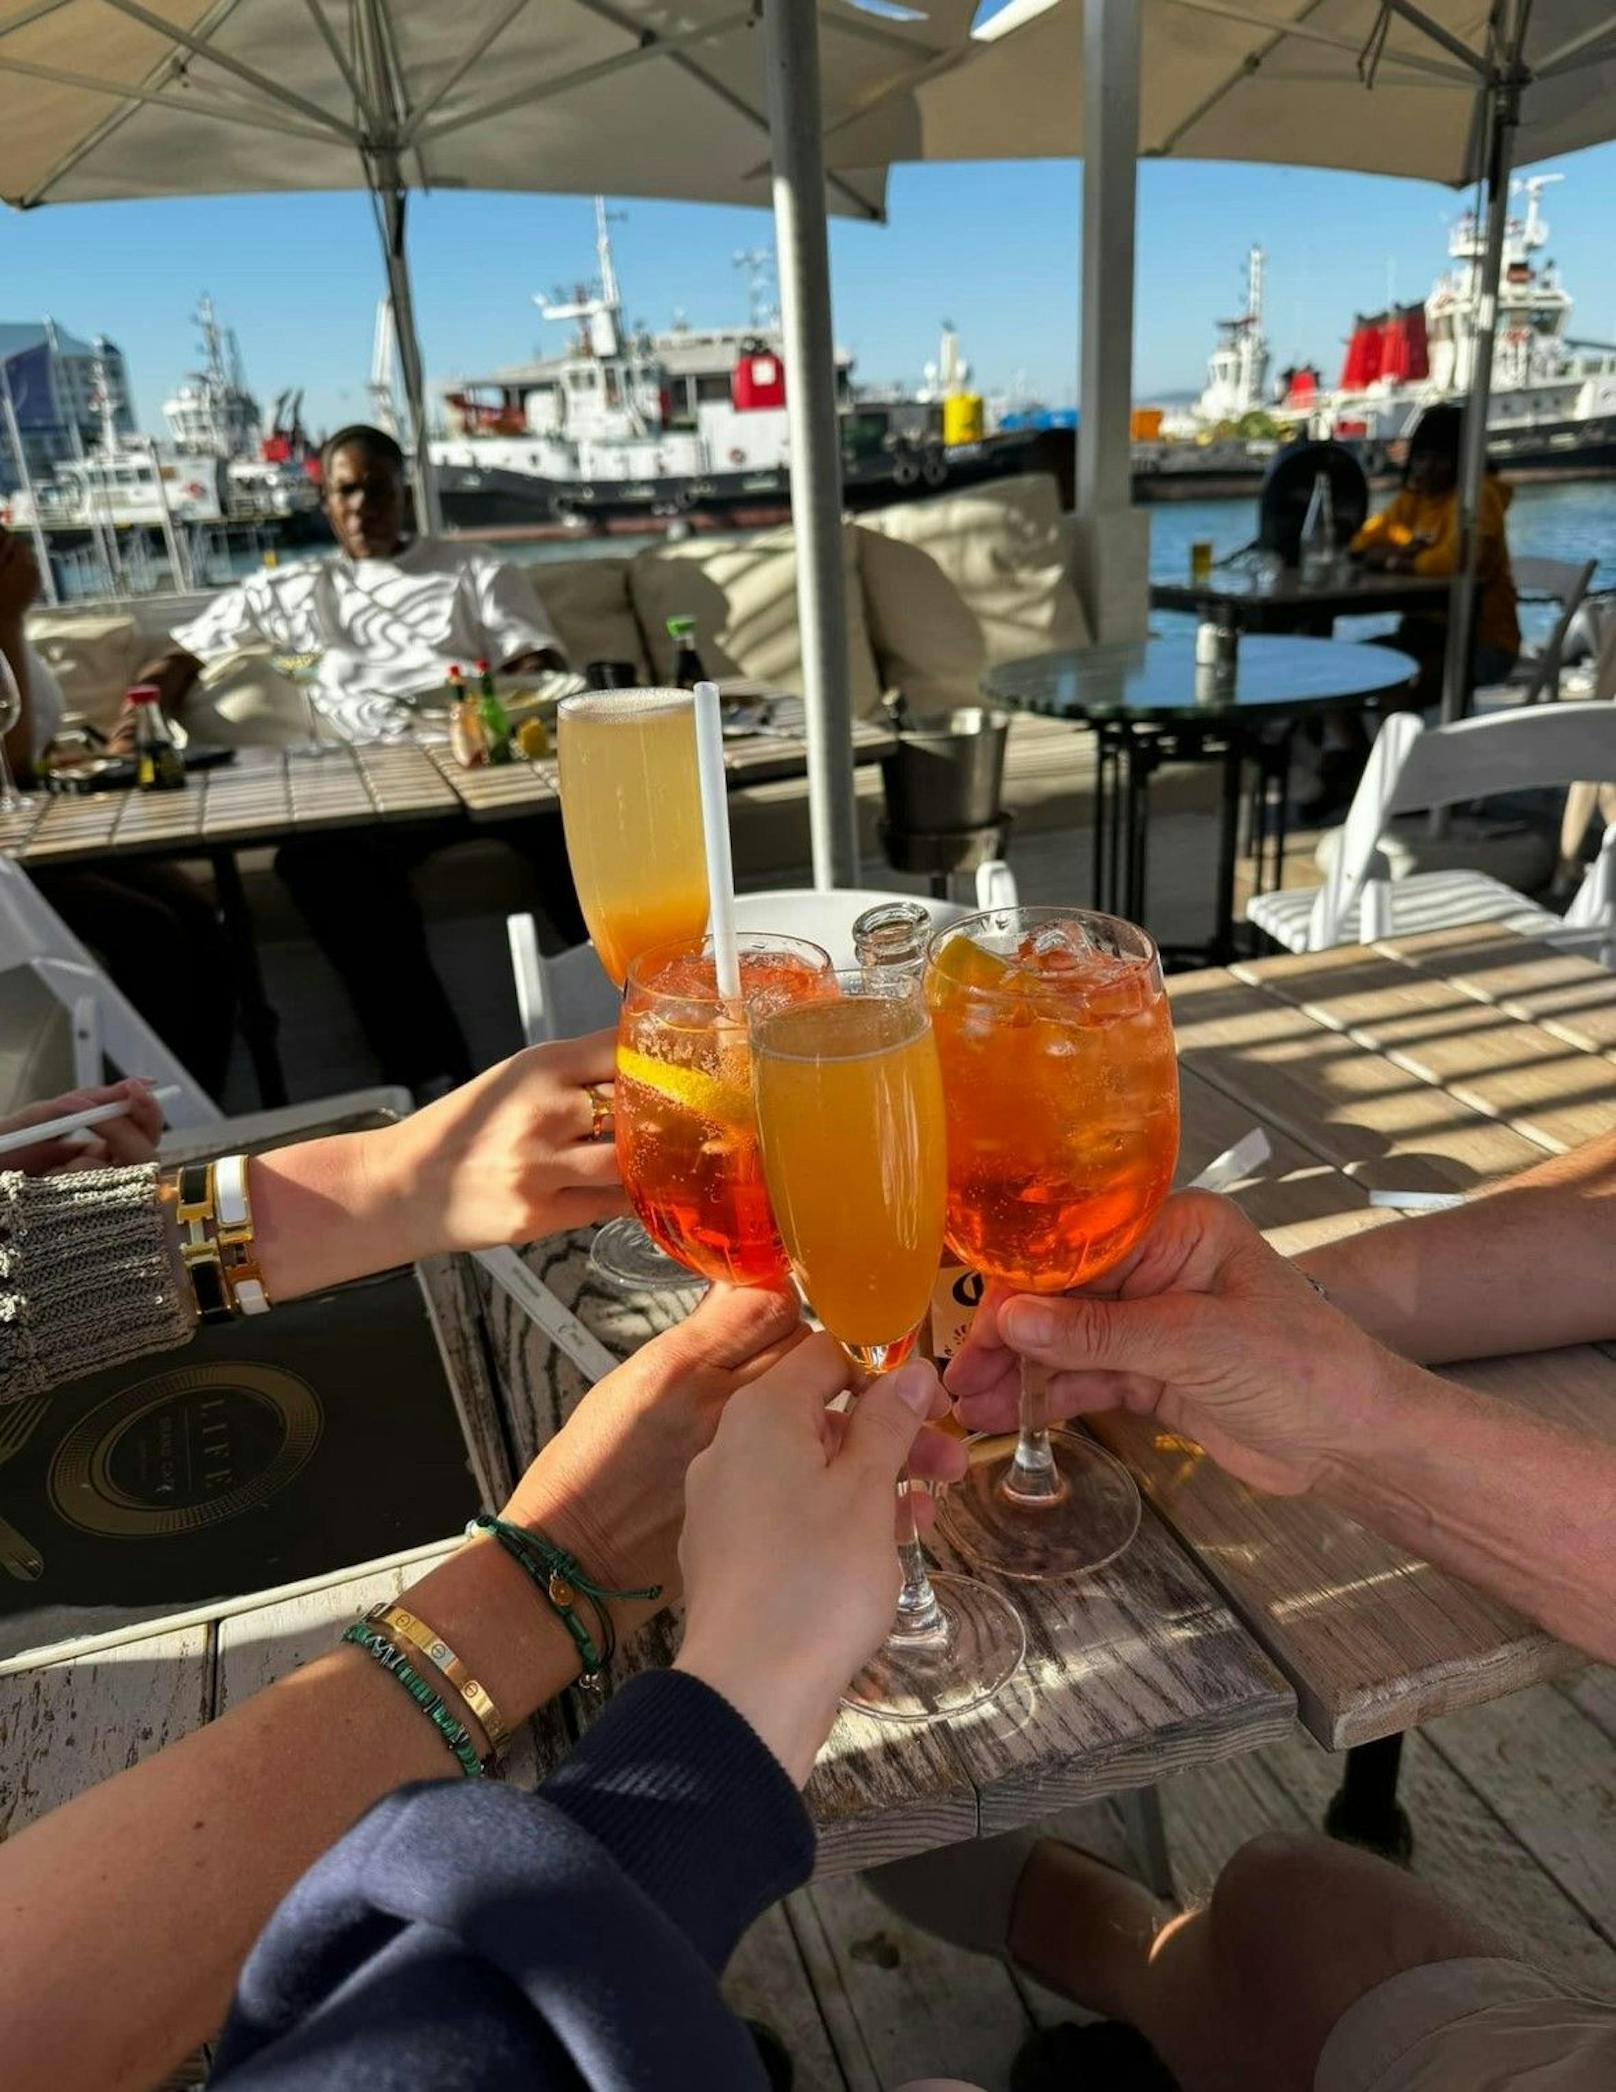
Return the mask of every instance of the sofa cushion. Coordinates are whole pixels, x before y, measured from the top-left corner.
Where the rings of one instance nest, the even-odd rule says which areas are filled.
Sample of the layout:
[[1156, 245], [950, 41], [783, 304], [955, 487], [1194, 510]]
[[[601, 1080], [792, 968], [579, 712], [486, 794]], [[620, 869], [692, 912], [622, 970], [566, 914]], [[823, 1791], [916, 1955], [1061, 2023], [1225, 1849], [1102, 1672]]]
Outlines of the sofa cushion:
[[593, 661], [632, 661], [638, 678], [647, 681], [650, 671], [644, 641], [637, 622], [629, 584], [630, 560], [624, 556], [537, 563], [531, 570], [535, 590], [573, 668], [580, 671]]
[[285, 747], [309, 741], [308, 715], [299, 688], [274, 668], [269, 648], [240, 648], [207, 663], [181, 703], [179, 716], [187, 734], [199, 743], [230, 747]]
[[902, 693], [911, 713], [918, 716], [974, 701], [988, 657], [981, 625], [955, 583], [928, 550], [880, 530], [857, 531], [860, 575], [870, 633], [883, 684]]
[[54, 608], [32, 612], [25, 623], [28, 641], [56, 675], [67, 712], [81, 715], [105, 731], [115, 722], [124, 695], [149, 652], [134, 615], [122, 610], [105, 612]]
[[[664, 680], [671, 678], [674, 646], [665, 629], [668, 617], [687, 614], [696, 619], [698, 648], [712, 675], [750, 677], [777, 689], [801, 692], [802, 662], [796, 598], [797, 570], [792, 532], [778, 529], [739, 543], [698, 538], [646, 551], [632, 561], [629, 587], [655, 675]], [[843, 529], [843, 546], [852, 702], [857, 717], [878, 712], [882, 686], [865, 617], [857, 564], [857, 534], [850, 524]]]
[[[862, 527], [922, 549], [952, 582], [978, 624], [987, 665], [1048, 651], [1088, 645], [1089, 637], [1081, 605], [1068, 577], [1068, 543], [1054, 478], [1031, 473], [870, 513], [860, 518]], [[947, 676], [947, 663], [936, 653], [925, 656], [931, 673]], [[915, 626], [910, 620], [904, 626], [905, 645], [913, 646]], [[884, 608], [871, 622], [889, 624], [895, 614]]]

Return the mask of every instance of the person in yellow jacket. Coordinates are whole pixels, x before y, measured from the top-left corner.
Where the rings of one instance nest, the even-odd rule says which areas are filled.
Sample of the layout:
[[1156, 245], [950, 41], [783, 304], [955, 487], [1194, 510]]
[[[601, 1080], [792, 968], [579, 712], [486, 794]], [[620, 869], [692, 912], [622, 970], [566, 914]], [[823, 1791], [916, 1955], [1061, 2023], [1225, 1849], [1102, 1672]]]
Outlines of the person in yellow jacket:
[[[1349, 550], [1369, 567], [1428, 576], [1451, 576], [1458, 568], [1460, 552], [1458, 480], [1462, 416], [1460, 408], [1444, 405], [1427, 409], [1412, 433], [1402, 490], [1358, 532]], [[1476, 629], [1471, 668], [1472, 685], [1501, 681], [1516, 663], [1521, 637], [1505, 523], [1512, 491], [1490, 472], [1484, 477], [1477, 506], [1478, 582]], [[1415, 701], [1422, 706], [1440, 701], [1446, 635], [1446, 611], [1438, 608], [1405, 618], [1391, 642], [1419, 660], [1421, 674]]]

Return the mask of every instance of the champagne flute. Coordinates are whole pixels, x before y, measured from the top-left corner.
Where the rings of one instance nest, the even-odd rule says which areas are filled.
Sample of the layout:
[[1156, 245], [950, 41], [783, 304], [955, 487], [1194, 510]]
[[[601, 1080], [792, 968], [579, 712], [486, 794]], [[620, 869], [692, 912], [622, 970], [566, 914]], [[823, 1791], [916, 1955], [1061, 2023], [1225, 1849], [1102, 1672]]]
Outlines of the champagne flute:
[[[946, 1184], [942, 1078], [920, 982], [848, 972], [835, 975], [835, 997], [787, 1002], [764, 991], [748, 1004], [759, 1131], [769, 1196], [794, 1275], [823, 1325], [863, 1372], [888, 1372], [908, 1359], [929, 1302], [942, 1243]], [[893, 1631], [845, 1696], [846, 1703], [883, 1718], [914, 1722], [962, 1713], [994, 1696], [1019, 1667], [1025, 1654], [1025, 1629], [1009, 1601], [971, 1577], [929, 1574], [915, 1524], [907, 1472], [899, 1478], [899, 1551], [903, 1580]]]
[[[932, 938], [926, 980], [947, 1097], [949, 1173], [947, 1241], [962, 1262], [1017, 1291], [1058, 1293], [1085, 1283], [1115, 1265], [1143, 1236], [1171, 1185], [1178, 1144], [1178, 1084], [1170, 1014], [1155, 946], [1143, 930], [1118, 919], [1060, 907], [992, 910], [951, 925]], [[947, 1493], [939, 1524], [965, 1558], [1014, 1576], [1039, 1579], [1089, 1572], [1115, 1558], [1132, 1542], [1141, 1516], [1137, 1487], [1125, 1467], [1085, 1434], [1047, 1429], [1047, 1373], [1024, 1360], [1019, 1433], [973, 1440], [968, 1475]]]
[[[699, 941], [707, 924], [708, 900], [692, 696], [678, 689], [584, 692], [561, 701], [557, 717], [557, 752], [564, 835], [580, 907], [602, 966], [621, 991], [637, 955], [680, 940]], [[639, 1221], [624, 1218], [598, 1229], [591, 1251], [590, 1266], [597, 1277], [621, 1292], [661, 1291], [690, 1285], [690, 1272], [655, 1243]]]
[[330, 753], [334, 744], [323, 738], [321, 719], [315, 699], [322, 653], [319, 649], [298, 651], [289, 650], [276, 653], [271, 658], [271, 665], [298, 689], [305, 711], [309, 735], [308, 742], [290, 747], [286, 752], [301, 756], [324, 757]]

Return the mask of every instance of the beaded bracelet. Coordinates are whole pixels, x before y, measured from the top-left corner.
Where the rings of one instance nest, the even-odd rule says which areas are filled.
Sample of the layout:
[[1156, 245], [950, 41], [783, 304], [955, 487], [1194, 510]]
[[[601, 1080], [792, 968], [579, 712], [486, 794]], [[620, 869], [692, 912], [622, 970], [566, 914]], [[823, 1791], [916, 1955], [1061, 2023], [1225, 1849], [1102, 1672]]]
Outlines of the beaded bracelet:
[[[484, 1514], [472, 1519], [466, 1527], [467, 1536], [490, 1535], [520, 1567], [565, 1627], [579, 1652], [585, 1681], [592, 1680], [609, 1663], [616, 1646], [614, 1626], [605, 1599], [640, 1599], [654, 1602], [662, 1596], [661, 1584], [639, 1589], [618, 1589], [597, 1585], [586, 1576], [577, 1561], [539, 1533]], [[598, 1631], [593, 1636], [573, 1608], [580, 1593], [588, 1600]]]
[[359, 1646], [399, 1683], [433, 1723], [468, 1778], [482, 1777], [485, 1769], [466, 1728], [448, 1709], [440, 1695], [422, 1678], [388, 1637], [366, 1620], [356, 1621], [344, 1631], [341, 1641]]

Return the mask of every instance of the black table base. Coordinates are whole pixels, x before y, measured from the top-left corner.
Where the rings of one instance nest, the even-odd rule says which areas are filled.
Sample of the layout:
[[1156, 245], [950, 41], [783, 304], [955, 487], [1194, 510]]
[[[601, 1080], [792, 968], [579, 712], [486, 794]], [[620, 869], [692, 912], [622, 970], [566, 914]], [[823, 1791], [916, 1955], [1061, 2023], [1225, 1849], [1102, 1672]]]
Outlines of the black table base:
[[[1094, 727], [1097, 745], [1092, 864], [1094, 903], [1099, 910], [1144, 923], [1147, 919], [1149, 800], [1152, 777], [1164, 761], [1217, 762], [1222, 770], [1213, 932], [1203, 945], [1160, 945], [1164, 965], [1173, 969], [1225, 964], [1237, 954], [1238, 927], [1235, 918], [1235, 873], [1242, 845], [1254, 860], [1255, 890], [1264, 891], [1282, 884], [1293, 723], [1220, 722], [1216, 728], [1158, 728], [1125, 720], [1098, 720]], [[1242, 805], [1249, 773], [1251, 788], [1242, 838]]]
[[1328, 1835], [1339, 1841], [1359, 1845], [1403, 1866], [1411, 1861], [1415, 1842], [1410, 1818], [1398, 1800], [1398, 1784], [1404, 1736], [1397, 1734], [1350, 1748], [1346, 1754], [1342, 1784], [1327, 1806], [1323, 1825]]

